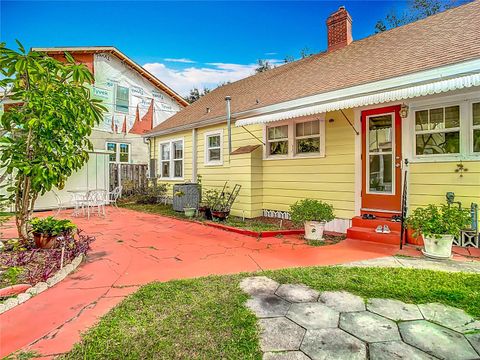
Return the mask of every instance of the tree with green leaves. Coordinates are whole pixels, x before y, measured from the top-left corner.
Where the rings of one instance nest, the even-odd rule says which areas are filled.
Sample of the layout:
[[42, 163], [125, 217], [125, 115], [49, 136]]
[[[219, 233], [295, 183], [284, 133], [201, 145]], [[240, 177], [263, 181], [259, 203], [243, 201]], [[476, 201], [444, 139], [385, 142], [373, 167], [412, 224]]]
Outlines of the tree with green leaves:
[[391, 10], [384, 19], [377, 21], [375, 28], [375, 32], [378, 33], [419, 20], [423, 19], [427, 17], [471, 1], [473, 0], [409, 0], [406, 9], [400, 12], [396, 9]]
[[65, 62], [54, 59], [42, 53], [25, 50], [17, 40], [18, 51], [7, 48], [5, 43], [0, 43], [0, 73], [4, 76], [0, 81], [0, 86], [4, 91], [4, 96], [13, 101], [15, 105], [8, 108], [0, 118], [0, 129], [3, 134], [0, 139], [0, 168], [6, 169], [6, 173], [13, 177], [13, 186], [7, 189], [15, 208], [16, 221], [19, 237], [26, 242], [29, 238], [29, 223], [37, 198], [53, 188], [63, 189], [67, 179], [88, 161], [88, 151], [94, 148], [88, 137], [94, 126], [99, 123], [106, 109], [101, 105], [101, 100], [92, 99], [89, 85], [94, 83], [93, 75], [84, 64], [78, 64], [70, 54], [65, 53]]
[[200, 90], [196, 87], [194, 87], [194, 88], [190, 90], [190, 92], [188, 96], [184, 98], [187, 102], [191, 104], [210, 92], [210, 89], [205, 87], [204, 88], [203, 90]]

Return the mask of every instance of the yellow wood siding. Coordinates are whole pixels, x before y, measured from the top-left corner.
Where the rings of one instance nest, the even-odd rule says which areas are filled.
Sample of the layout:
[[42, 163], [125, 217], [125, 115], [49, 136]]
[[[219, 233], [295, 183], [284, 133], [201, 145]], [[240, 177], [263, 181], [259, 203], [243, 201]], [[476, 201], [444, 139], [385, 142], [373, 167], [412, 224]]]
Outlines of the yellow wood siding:
[[411, 163], [409, 166], [409, 198], [410, 210], [420, 206], [424, 206], [431, 203], [436, 204], [440, 204], [445, 203], [445, 194], [450, 191], [455, 192], [455, 201], [461, 201], [464, 207], [469, 207], [472, 202], [480, 204], [480, 161], [464, 161], [463, 164], [468, 170], [461, 175], [456, 173], [457, 163], [453, 162], [419, 163]]
[[[355, 177], [354, 154], [355, 134], [340, 112], [326, 114], [325, 135], [325, 157], [301, 158], [263, 161], [263, 205], [264, 209], [281, 210], [287, 211], [290, 205], [300, 199], [308, 197], [325, 201], [333, 205], [337, 218], [350, 218], [354, 216], [354, 210], [355, 202], [354, 195]], [[346, 115], [353, 120], [353, 112], [347, 111]], [[333, 118], [333, 122], [328, 121]]]
[[[244, 215], [249, 217], [261, 215], [261, 210], [266, 209], [287, 211], [290, 205], [296, 201], [308, 197], [330, 202], [334, 207], [338, 218], [350, 218], [354, 216], [354, 188], [355, 184], [354, 163], [355, 134], [340, 112], [333, 112], [326, 115], [325, 133], [325, 157], [309, 157], [289, 159], [263, 159], [263, 146], [251, 154], [232, 155], [229, 160], [228, 149], [228, 134], [226, 124], [211, 126], [197, 129], [197, 174], [201, 176], [202, 184], [205, 188], [221, 188], [227, 180], [231, 190], [235, 183], [242, 184], [242, 189], [232, 211], [236, 215]], [[205, 165], [205, 133], [223, 129], [223, 165]], [[263, 126], [256, 125], [245, 128], [232, 126], [232, 150], [243, 146], [260, 144], [263, 139]], [[192, 173], [191, 150], [191, 131], [155, 138], [158, 157], [159, 142], [175, 138], [185, 137], [185, 180], [190, 179]], [[348, 118], [353, 119], [353, 111], [345, 111]]]
[[184, 142], [184, 171], [184, 175], [182, 179], [168, 180], [163, 180], [159, 178], [159, 181], [170, 184], [181, 183], [192, 180], [192, 150], [193, 152], [192, 143], [192, 130], [156, 137], [151, 140], [150, 157], [156, 159], [157, 167], [157, 174], [159, 177], [160, 171], [160, 144], [163, 142], [169, 141], [173, 139], [177, 140], [183, 138]]

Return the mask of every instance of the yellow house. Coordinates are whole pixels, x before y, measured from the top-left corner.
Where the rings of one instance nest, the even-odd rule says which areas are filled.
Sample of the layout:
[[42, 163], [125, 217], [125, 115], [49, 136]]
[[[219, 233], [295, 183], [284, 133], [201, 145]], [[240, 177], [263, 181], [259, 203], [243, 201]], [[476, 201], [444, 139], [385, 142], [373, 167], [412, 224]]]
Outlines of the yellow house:
[[409, 209], [432, 203], [445, 203], [446, 192], [454, 192], [456, 201], [467, 207], [472, 203], [480, 203], [480, 21], [480, 2], [476, 1], [411, 24], [352, 42], [350, 14], [342, 7], [327, 19], [328, 49], [323, 52], [220, 87], [208, 94], [159, 125], [146, 135], [149, 141], [152, 169], [161, 180], [170, 183], [196, 181], [200, 174], [203, 187], [221, 187], [226, 180], [231, 185], [240, 184], [242, 188], [232, 210], [232, 214], [246, 217], [269, 216], [283, 216], [293, 202], [303, 198], [319, 199], [334, 205], [337, 219], [327, 225], [327, 229], [344, 232], [351, 226], [352, 218], [369, 212], [385, 218], [400, 214], [403, 194]]

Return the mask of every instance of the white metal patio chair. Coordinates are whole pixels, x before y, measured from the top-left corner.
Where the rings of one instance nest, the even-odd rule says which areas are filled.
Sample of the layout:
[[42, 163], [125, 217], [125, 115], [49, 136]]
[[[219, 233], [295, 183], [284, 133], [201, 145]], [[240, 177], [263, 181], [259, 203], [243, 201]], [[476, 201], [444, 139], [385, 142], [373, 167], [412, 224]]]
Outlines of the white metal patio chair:
[[93, 190], [88, 192], [87, 201], [87, 216], [89, 219], [90, 215], [90, 214], [92, 207], [95, 211], [95, 207], [97, 210], [97, 215], [101, 215], [105, 217], [105, 204], [108, 203], [108, 195], [107, 197], [108, 192], [105, 190]]
[[107, 198], [107, 203], [108, 205], [112, 204], [117, 208], [118, 208], [117, 201], [120, 196], [121, 196], [122, 190], [123, 189], [122, 186], [118, 186], [114, 188], [113, 191], [109, 192]]
[[52, 191], [56, 199], [57, 205], [57, 210], [55, 214], [57, 217], [61, 210], [65, 210], [69, 208], [74, 208], [74, 210], [73, 215], [77, 214], [78, 209], [78, 205], [75, 198], [74, 194], [72, 194], [71, 200], [66, 202], [62, 201], [59, 195], [56, 191]]

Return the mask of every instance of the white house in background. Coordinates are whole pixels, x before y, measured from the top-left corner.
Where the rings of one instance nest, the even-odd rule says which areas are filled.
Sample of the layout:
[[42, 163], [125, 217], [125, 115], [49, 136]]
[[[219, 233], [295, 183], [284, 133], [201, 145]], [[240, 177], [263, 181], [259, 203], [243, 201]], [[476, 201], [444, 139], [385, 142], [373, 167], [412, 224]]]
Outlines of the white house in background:
[[32, 48], [33, 51], [43, 52], [59, 60], [65, 61], [64, 53], [68, 51], [77, 61], [86, 64], [95, 77], [95, 83], [92, 89], [92, 95], [101, 100], [108, 110], [104, 117], [104, 121], [92, 132], [91, 139], [95, 149], [115, 152], [109, 157], [110, 162], [125, 163], [142, 163], [147, 164], [149, 159], [148, 150], [148, 144], [143, 140], [142, 135], [179, 111], [188, 104], [182, 97], [156, 77], [114, 47], [64, 47]]
[[[76, 173], [69, 178], [64, 189], [56, 192], [62, 201], [69, 201], [73, 189], [109, 189], [109, 163], [123, 163], [148, 164], [149, 158], [149, 143], [143, 139], [142, 135], [161, 123], [189, 104], [177, 93], [157, 78], [114, 47], [52, 47], [50, 48], [33, 48], [32, 51], [43, 52], [54, 58], [65, 61], [64, 52], [70, 53], [76, 61], [84, 63], [94, 75], [95, 82], [92, 88], [92, 94], [95, 98], [103, 100], [103, 104], [107, 109], [103, 121], [94, 129], [90, 138], [95, 150], [91, 153], [88, 163]], [[57, 204], [57, 199], [51, 191], [38, 199], [36, 209], [43, 209], [54, 208]]]

